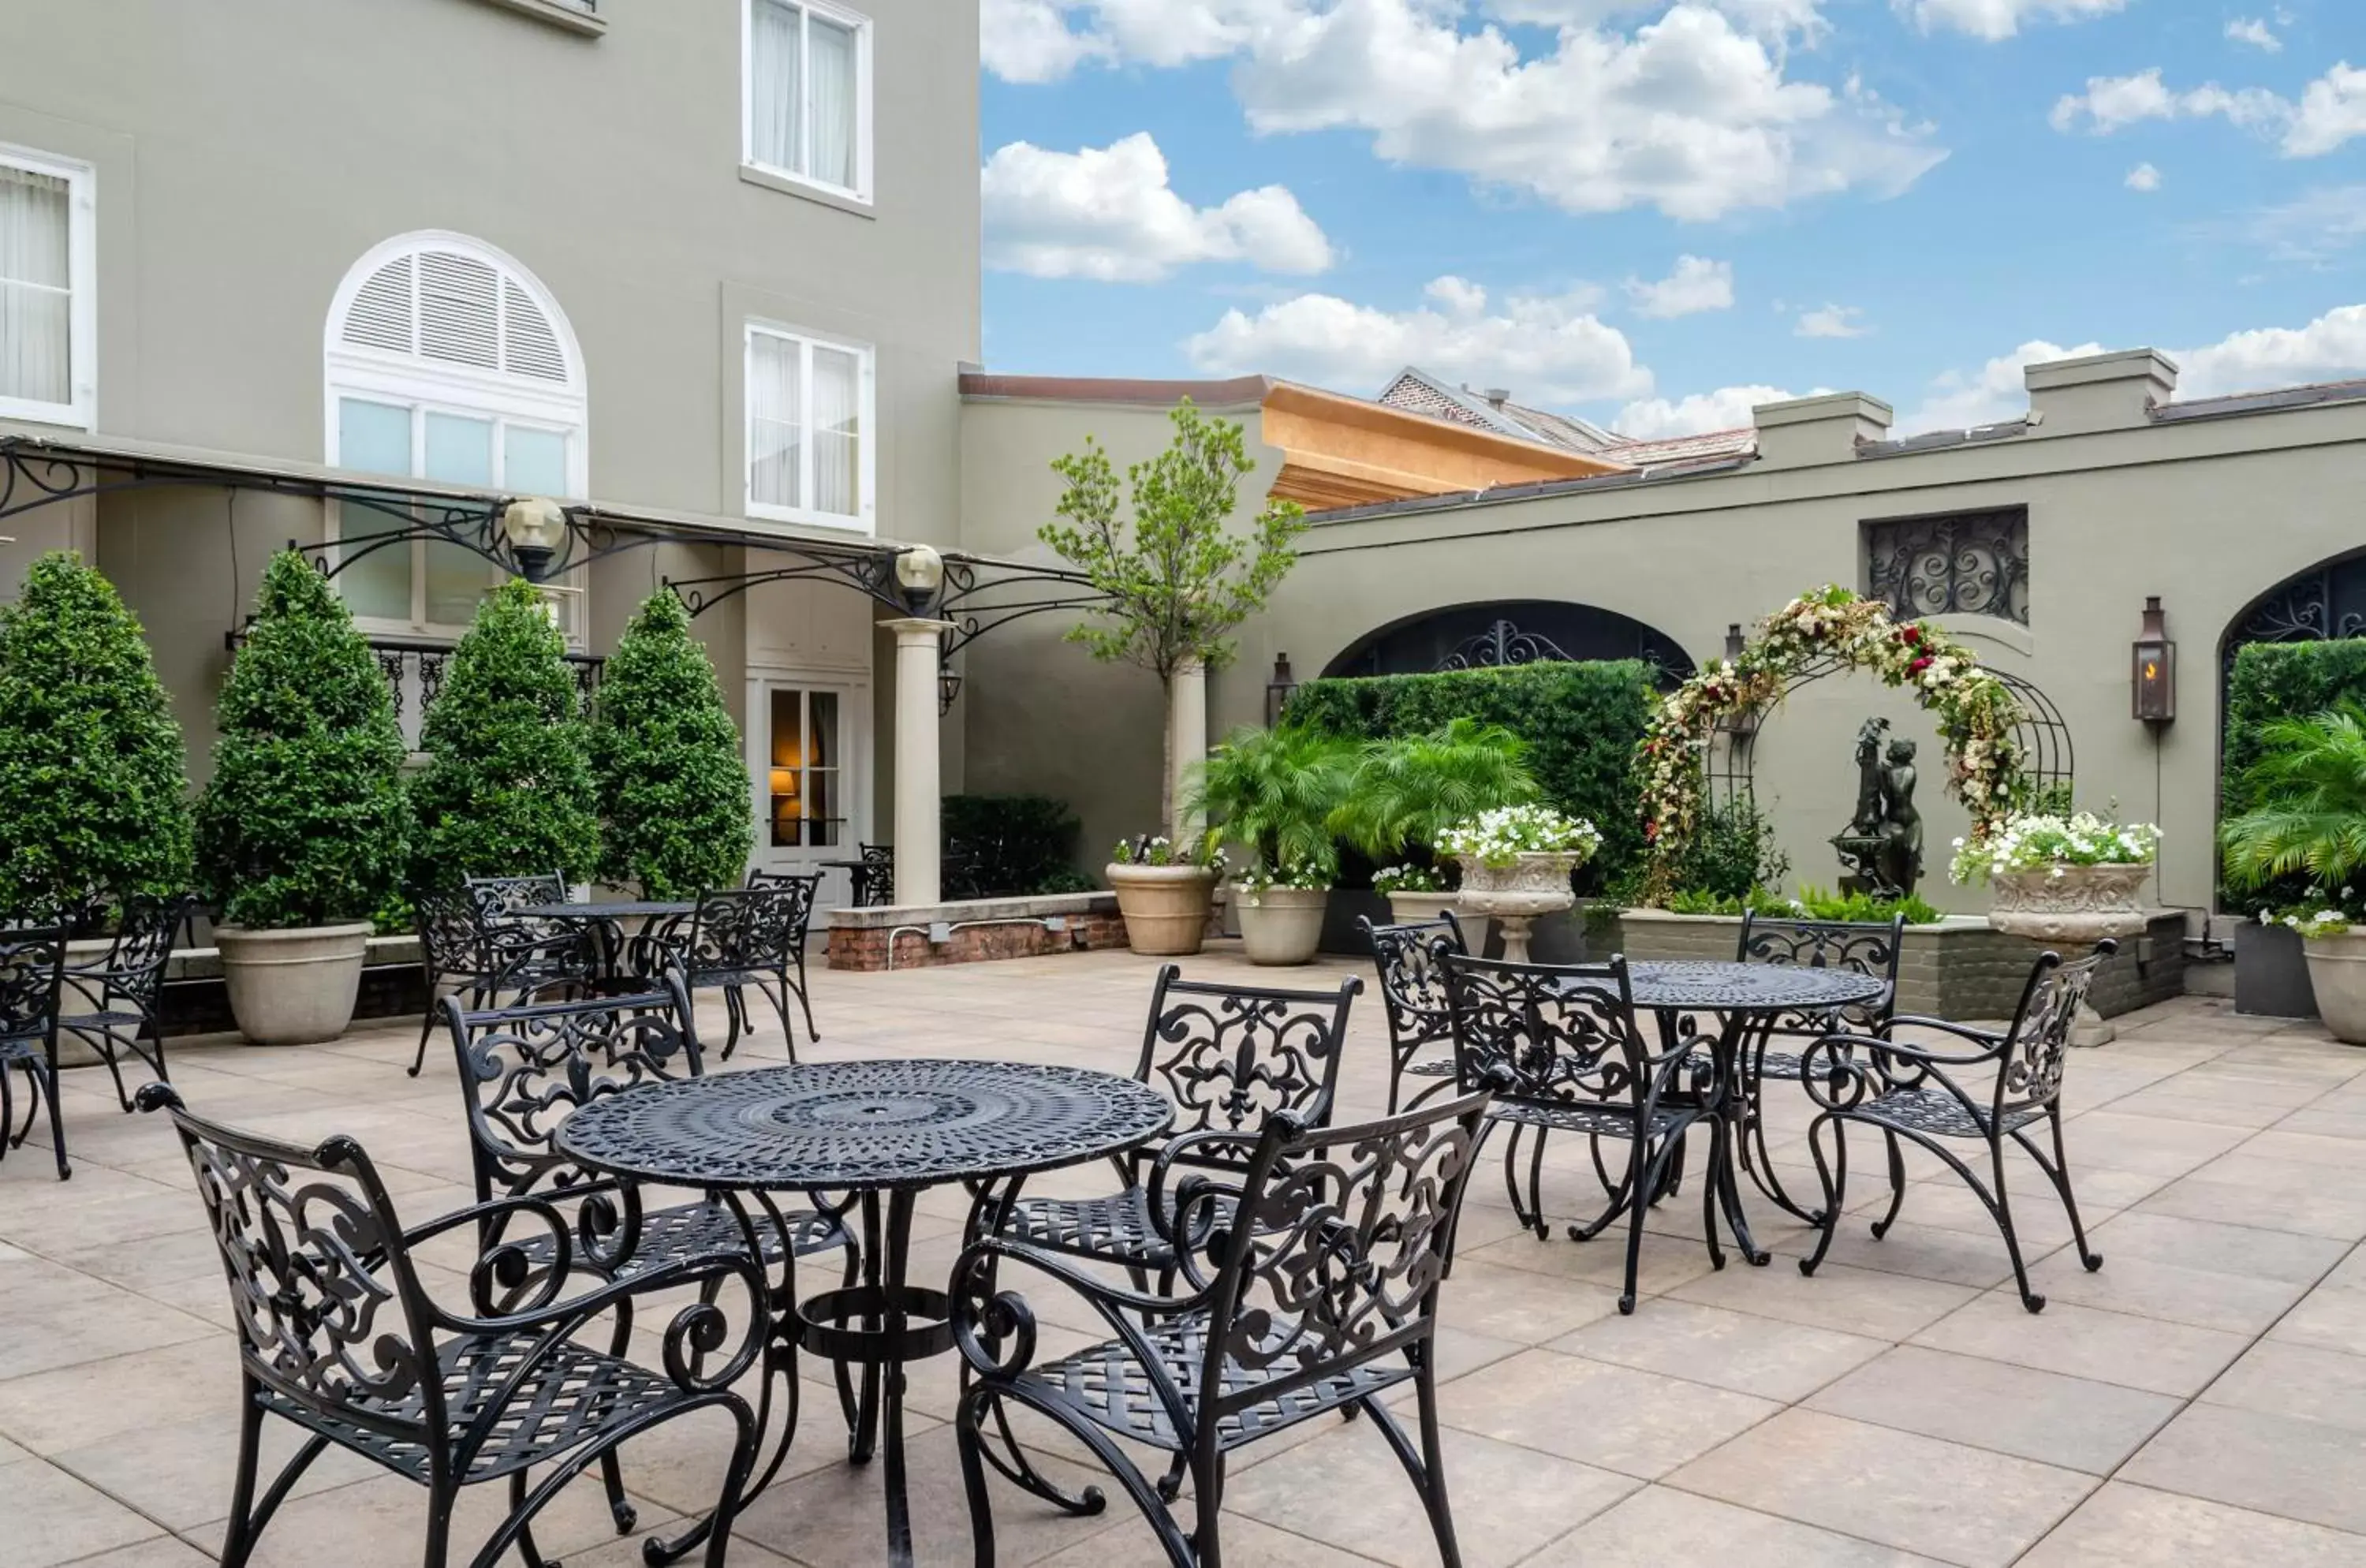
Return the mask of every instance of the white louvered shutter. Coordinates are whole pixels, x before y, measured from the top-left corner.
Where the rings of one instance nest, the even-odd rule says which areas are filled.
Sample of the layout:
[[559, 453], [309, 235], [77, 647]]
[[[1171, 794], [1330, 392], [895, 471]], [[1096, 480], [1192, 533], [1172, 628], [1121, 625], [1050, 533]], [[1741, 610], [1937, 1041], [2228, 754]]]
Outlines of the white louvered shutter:
[[343, 342], [349, 345], [381, 349], [406, 355], [415, 353], [414, 257], [408, 254], [393, 259], [370, 276], [358, 290], [348, 311], [342, 333]]
[[568, 380], [567, 360], [552, 323], [525, 290], [510, 278], [501, 279], [502, 317], [502, 368], [513, 374], [560, 383]]
[[419, 254], [419, 353], [422, 357], [491, 370], [500, 368], [497, 292], [501, 279], [492, 265], [476, 258], [447, 252], [429, 251]]

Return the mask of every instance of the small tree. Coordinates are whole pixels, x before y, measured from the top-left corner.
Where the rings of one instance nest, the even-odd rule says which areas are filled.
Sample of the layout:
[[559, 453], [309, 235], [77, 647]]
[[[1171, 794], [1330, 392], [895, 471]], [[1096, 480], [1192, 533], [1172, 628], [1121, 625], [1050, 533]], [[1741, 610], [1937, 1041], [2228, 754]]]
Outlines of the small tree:
[[277, 553], [266, 568], [252, 627], [218, 699], [215, 769], [197, 812], [197, 847], [206, 896], [228, 924], [256, 929], [313, 927], [368, 919], [401, 885], [410, 822], [400, 775], [406, 753], [387, 681], [342, 600], [299, 552]]
[[409, 790], [415, 821], [411, 885], [421, 890], [450, 889], [469, 874], [515, 874], [557, 870], [572, 882], [588, 878], [598, 856], [599, 837], [592, 779], [574, 675], [564, 660], [565, 643], [538, 589], [513, 579], [485, 597], [471, 626], [448, 660], [440, 692], [425, 715], [421, 742], [432, 758]]
[[[1170, 414], [1176, 432], [1167, 450], [1126, 470], [1133, 515], [1130, 525], [1119, 519], [1119, 483], [1106, 451], [1088, 436], [1085, 452], [1063, 457], [1052, 465], [1068, 482], [1055, 511], [1063, 520], [1038, 530], [1042, 540], [1082, 570], [1109, 603], [1067, 634], [1099, 660], [1134, 664], [1155, 672], [1171, 706], [1173, 676], [1188, 661], [1219, 669], [1233, 657], [1232, 630], [1262, 606], [1295, 562], [1294, 538], [1305, 529], [1303, 510], [1292, 502], [1269, 500], [1241, 534], [1228, 530], [1241, 479], [1254, 470], [1239, 424], [1203, 416], [1187, 398]], [[1179, 840], [1183, 831], [1172, 795], [1174, 758], [1166, 756], [1161, 813]]]
[[57, 912], [85, 927], [127, 893], [169, 896], [185, 890], [191, 875], [192, 833], [182, 736], [139, 624], [107, 580], [69, 550], [42, 555], [27, 574], [18, 603], [0, 611], [0, 910]]
[[603, 881], [637, 885], [646, 898], [680, 898], [738, 883], [753, 848], [750, 784], [739, 736], [705, 650], [691, 634], [690, 618], [676, 593], [662, 589], [645, 601], [605, 664], [589, 748], [603, 834], [599, 870]]

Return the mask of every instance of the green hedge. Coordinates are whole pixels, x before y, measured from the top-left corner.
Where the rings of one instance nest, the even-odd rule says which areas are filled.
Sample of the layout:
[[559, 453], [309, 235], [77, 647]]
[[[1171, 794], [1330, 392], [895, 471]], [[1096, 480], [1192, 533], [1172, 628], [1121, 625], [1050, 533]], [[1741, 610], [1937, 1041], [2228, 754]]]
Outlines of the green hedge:
[[941, 824], [946, 857], [946, 897], [987, 897], [1075, 890], [1079, 878], [1074, 867], [1080, 821], [1066, 803], [1042, 795], [947, 795], [941, 801]]
[[1638, 660], [1557, 662], [1429, 674], [1317, 680], [1300, 686], [1290, 700], [1286, 717], [1346, 736], [1372, 739], [1423, 733], [1461, 716], [1504, 725], [1529, 743], [1531, 766], [1550, 805], [1592, 820], [1605, 835], [1602, 849], [1580, 879], [1582, 892], [1616, 883], [1639, 858], [1642, 848], [1632, 761], [1653, 707], [1649, 667]]
[[[2228, 685], [2225, 718], [2221, 821], [2241, 814], [2254, 805], [2242, 775], [2261, 755], [2260, 733], [2266, 725], [2283, 716], [2304, 717], [2323, 710], [2346, 695], [2366, 703], [2366, 638], [2245, 646], [2238, 652]], [[2310, 891], [2304, 877], [2241, 896], [2242, 907], [2297, 903]]]

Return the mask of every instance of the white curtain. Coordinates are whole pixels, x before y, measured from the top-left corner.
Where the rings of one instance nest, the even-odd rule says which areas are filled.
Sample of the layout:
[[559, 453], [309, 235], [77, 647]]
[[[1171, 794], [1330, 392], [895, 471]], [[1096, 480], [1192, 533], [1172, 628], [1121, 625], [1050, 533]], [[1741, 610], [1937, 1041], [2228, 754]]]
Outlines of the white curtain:
[[750, 152], [755, 162], [791, 172], [803, 172], [804, 141], [802, 134], [803, 18], [801, 8], [774, 0], [751, 0], [750, 37]]
[[0, 396], [60, 404], [72, 401], [70, 227], [70, 188], [68, 180], [0, 164]]
[[800, 470], [804, 434], [800, 364], [802, 344], [791, 340], [759, 333], [750, 337], [747, 385], [749, 500], [759, 503], [783, 507], [804, 507]]
[[813, 349], [814, 507], [817, 512], [851, 516], [860, 513], [860, 429], [861, 367], [857, 355], [818, 346]]
[[810, 165], [805, 172], [812, 178], [851, 189], [856, 186], [857, 75], [858, 40], [855, 31], [817, 15], [809, 17], [808, 49]]

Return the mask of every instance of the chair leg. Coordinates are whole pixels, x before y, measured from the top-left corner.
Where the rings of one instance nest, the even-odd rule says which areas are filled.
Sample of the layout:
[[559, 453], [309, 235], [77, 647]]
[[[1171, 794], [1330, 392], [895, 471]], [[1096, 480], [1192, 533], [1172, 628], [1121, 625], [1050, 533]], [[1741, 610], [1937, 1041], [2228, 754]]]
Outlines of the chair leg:
[[230, 1517], [225, 1529], [220, 1560], [222, 1568], [244, 1568], [255, 1542], [251, 1518], [259, 1461], [260, 1427], [264, 1413], [252, 1386], [242, 1377], [242, 1409], [239, 1449]]
[[117, 1042], [111, 1032], [102, 1029], [86, 1032], [79, 1029], [67, 1031], [98, 1054], [109, 1073], [121, 1107], [128, 1114], [132, 1109], [130, 1100], [125, 1089], [117, 1055]]
[[742, 996], [740, 987], [735, 985], [724, 987], [727, 1010], [727, 1040], [720, 1055], [722, 1060], [728, 1061], [734, 1054], [741, 1031]]
[[68, 1157], [59, 1087], [59, 1072], [56, 1043], [53, 1036], [48, 1043], [46, 1054], [45, 1080], [41, 1089], [48, 1103], [48, 1119], [52, 1133], [53, 1150], [60, 1181], [69, 1180], [73, 1173]]
[[1548, 1239], [1549, 1227], [1541, 1208], [1541, 1162], [1548, 1138], [1548, 1130], [1540, 1126], [1535, 1129], [1535, 1140], [1530, 1151], [1527, 1179], [1529, 1211], [1533, 1216], [1532, 1227], [1539, 1240]]
[[2000, 1135], [1990, 1142], [1993, 1184], [1993, 1209], [2012, 1265], [2017, 1286], [2026, 1310], [2034, 1314], [2042, 1312], [2045, 1304], [2045, 1297], [2032, 1291], [2020, 1243], [2011, 1218], [2004, 1168], [2004, 1141]]
[[413, 1060], [407, 1071], [409, 1077], [416, 1078], [421, 1073], [436, 1014], [434, 987], [431, 984], [429, 990], [428, 1003]]
[[[807, 993], [804, 953], [801, 942], [795, 951], [794, 959], [796, 970], [794, 987], [806, 1019], [809, 1040], [817, 1043], [819, 1038]], [[786, 976], [784, 972], [783, 978], [785, 984]]]
[[755, 984], [755, 987], [773, 1008], [783, 1032], [786, 1049], [792, 1064], [795, 1062], [794, 1036], [785, 1007], [788, 989], [785, 974], [779, 976], [779, 991], [778, 996], [760, 979]]
[[1883, 1217], [1872, 1224], [1871, 1235], [1877, 1240], [1883, 1238], [1894, 1224], [1902, 1205], [1906, 1183], [1901, 1145], [1895, 1133], [1884, 1130], [1891, 1201]]
[[[1808, 1142], [1822, 1190], [1823, 1217], [1816, 1247], [1810, 1256], [1799, 1261], [1801, 1274], [1811, 1277], [1827, 1255], [1837, 1230], [1846, 1177], [1846, 1145], [1844, 1126], [1829, 1111], [1818, 1117], [1809, 1128]], [[1828, 1127], [1833, 1135], [1833, 1153], [1828, 1161], [1821, 1138]]]
[[957, 1449], [973, 1529], [974, 1559], [977, 1568], [995, 1568], [997, 1558], [990, 1492], [985, 1472], [981, 1424], [985, 1404], [992, 1400], [991, 1393], [974, 1388], [963, 1397], [955, 1420]]
[[[514, 1543], [526, 1568], [560, 1568], [542, 1555], [534, 1539], [530, 1521], [518, 1523], [515, 1530]], [[510, 1495], [513, 1516], [524, 1512], [527, 1497], [527, 1472], [522, 1469], [513, 1472], [510, 1478]], [[603, 1461], [614, 1457], [614, 1450], [602, 1456]]]

